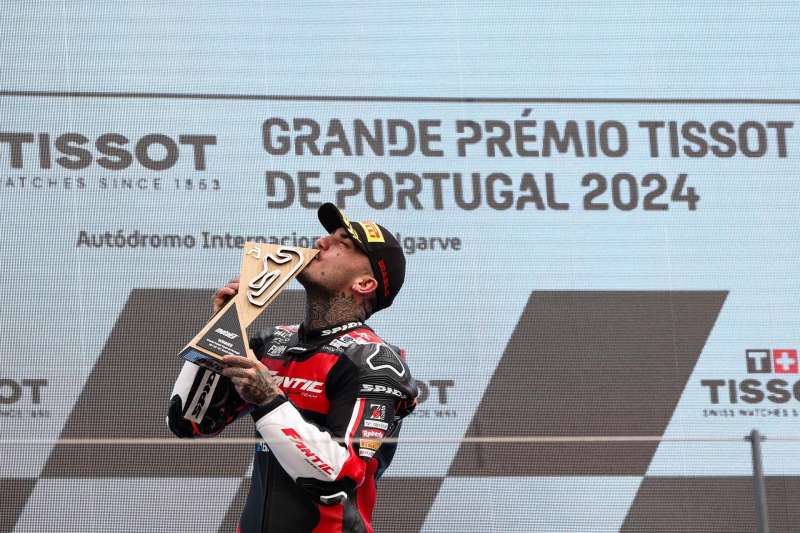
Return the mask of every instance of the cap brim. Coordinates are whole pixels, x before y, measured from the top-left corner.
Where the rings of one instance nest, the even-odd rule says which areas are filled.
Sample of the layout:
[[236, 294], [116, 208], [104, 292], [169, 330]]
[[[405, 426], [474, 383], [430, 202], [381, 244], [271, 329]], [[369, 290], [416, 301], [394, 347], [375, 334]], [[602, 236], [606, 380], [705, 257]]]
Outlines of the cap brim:
[[363, 237], [357, 233], [351, 233], [358, 231], [353, 224], [349, 224], [345, 221], [344, 214], [332, 203], [324, 203], [318, 210], [318, 218], [323, 226], [329, 233], [333, 233], [340, 228], [344, 228], [351, 236], [356, 245], [368, 256], [370, 255], [368, 250], [363, 242]]
[[331, 234], [341, 227], [346, 227], [340, 211], [333, 203], [325, 203], [318, 208], [318, 219], [326, 230]]

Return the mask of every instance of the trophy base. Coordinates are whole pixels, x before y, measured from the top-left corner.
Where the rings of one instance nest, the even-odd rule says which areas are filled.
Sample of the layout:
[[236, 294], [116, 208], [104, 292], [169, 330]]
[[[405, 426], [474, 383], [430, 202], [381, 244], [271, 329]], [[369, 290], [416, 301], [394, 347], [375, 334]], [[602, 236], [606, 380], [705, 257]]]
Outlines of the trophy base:
[[222, 361], [221, 356], [214, 356], [191, 347], [188, 347], [178, 354], [183, 359], [190, 362], [219, 374], [228, 366]]

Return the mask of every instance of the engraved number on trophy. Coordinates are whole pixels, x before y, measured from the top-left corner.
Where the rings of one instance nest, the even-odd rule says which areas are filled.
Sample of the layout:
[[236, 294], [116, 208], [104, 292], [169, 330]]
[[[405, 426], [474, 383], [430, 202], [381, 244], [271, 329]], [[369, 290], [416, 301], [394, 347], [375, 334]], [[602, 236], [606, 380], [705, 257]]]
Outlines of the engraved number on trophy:
[[[274, 255], [266, 254], [263, 259], [263, 270], [252, 279], [248, 285], [250, 289], [247, 294], [249, 302], [260, 307], [265, 305], [275, 293], [279, 291], [304, 265], [305, 261], [303, 255], [294, 250], [286, 248], [279, 248]], [[277, 265], [283, 265], [292, 261], [295, 262], [291, 269], [282, 276], [280, 270], [270, 270], [270, 261]], [[259, 249], [251, 249], [246, 252], [253, 255], [258, 259], [260, 255]]]

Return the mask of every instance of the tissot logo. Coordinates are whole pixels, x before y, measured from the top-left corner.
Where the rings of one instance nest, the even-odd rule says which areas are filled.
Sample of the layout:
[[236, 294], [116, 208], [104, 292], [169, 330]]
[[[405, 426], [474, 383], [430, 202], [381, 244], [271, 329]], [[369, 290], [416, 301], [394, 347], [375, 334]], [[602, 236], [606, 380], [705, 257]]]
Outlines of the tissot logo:
[[29, 398], [31, 403], [40, 405], [41, 401], [42, 388], [48, 385], [48, 379], [22, 379], [18, 381], [13, 379], [0, 379], [0, 405], [16, 404], [18, 402]]
[[787, 373], [798, 374], [798, 355], [797, 350], [783, 349], [773, 350], [773, 359], [775, 371], [777, 373]]
[[746, 350], [746, 355], [747, 369], [748, 373], [767, 373], [790, 374], [798, 374], [798, 349], [793, 349], [781, 348], [779, 349], [750, 349]]
[[798, 363], [798, 350], [793, 348], [759, 348], [745, 350], [745, 365], [747, 373], [763, 376], [762, 379], [749, 378], [740, 380], [727, 378], [713, 379], [701, 379], [701, 386], [708, 391], [709, 399], [712, 404], [728, 403], [735, 404], [741, 402], [749, 404], [758, 404], [765, 401], [777, 404], [784, 404], [790, 402], [800, 402], [800, 379], [790, 380], [779, 378], [766, 379], [769, 374], [782, 374], [787, 376], [800, 374], [800, 369]]
[[173, 136], [153, 132], [136, 139], [119, 133], [105, 133], [96, 136], [77, 132], [56, 133], [0, 132], [0, 160], [10, 161], [10, 168], [18, 169], [29, 168], [49, 169], [56, 166], [69, 170], [85, 169], [95, 164], [106, 170], [125, 170], [135, 163], [149, 170], [160, 171], [172, 168], [182, 158], [191, 160], [194, 170], [206, 170], [206, 147], [216, 145], [216, 136], [188, 134]]
[[424, 380], [419, 379], [415, 380], [418, 391], [418, 395], [416, 399], [418, 406], [410, 415], [419, 418], [450, 418], [458, 416], [458, 410], [452, 408], [451, 395], [455, 387], [455, 380], [451, 379], [438, 379]]
[[[454, 379], [434, 379], [429, 381], [415, 380], [419, 391], [419, 395], [416, 403], [421, 404], [434, 397], [438, 404], [448, 404], [448, 390], [456, 385]], [[435, 394], [432, 395], [431, 389], [435, 389]]]
[[747, 369], [748, 373], [772, 373], [770, 350], [751, 349], [747, 349], [745, 353]]

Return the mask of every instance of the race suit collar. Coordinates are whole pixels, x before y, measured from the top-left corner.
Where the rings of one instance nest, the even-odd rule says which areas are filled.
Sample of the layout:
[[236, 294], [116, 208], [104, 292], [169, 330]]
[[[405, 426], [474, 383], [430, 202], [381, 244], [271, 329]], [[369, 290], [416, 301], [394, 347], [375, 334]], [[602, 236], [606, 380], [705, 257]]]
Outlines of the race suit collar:
[[324, 328], [307, 331], [302, 323], [298, 328], [298, 331], [291, 336], [286, 352], [288, 354], [299, 355], [317, 349], [326, 344], [331, 340], [349, 331], [360, 328], [372, 329], [361, 321], [352, 321], [349, 322], [328, 326]]
[[363, 322], [357, 321], [352, 321], [334, 325], [333, 325], [318, 329], [306, 331], [304, 324], [301, 324], [298, 329], [298, 334], [300, 341], [313, 342], [324, 339], [335, 337], [345, 332], [361, 327], [367, 327]]

